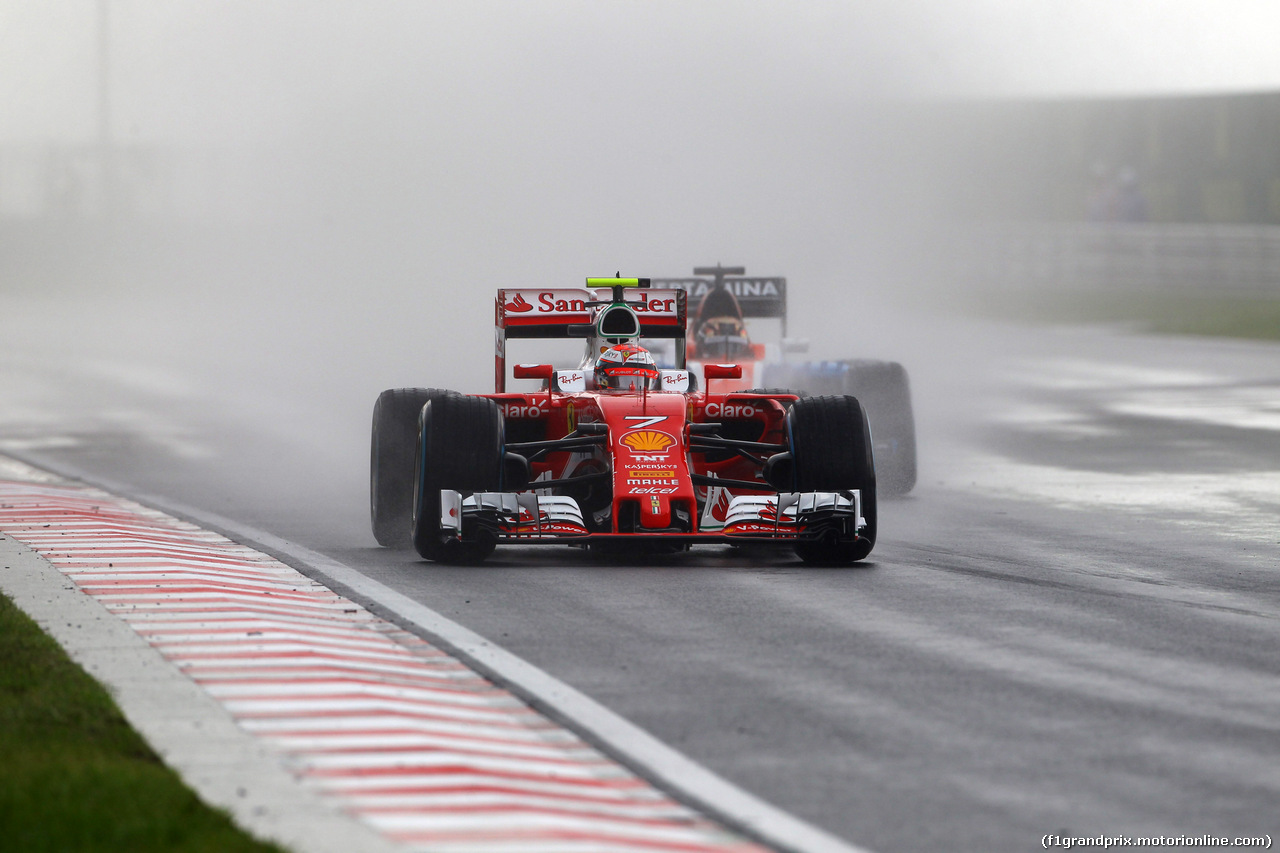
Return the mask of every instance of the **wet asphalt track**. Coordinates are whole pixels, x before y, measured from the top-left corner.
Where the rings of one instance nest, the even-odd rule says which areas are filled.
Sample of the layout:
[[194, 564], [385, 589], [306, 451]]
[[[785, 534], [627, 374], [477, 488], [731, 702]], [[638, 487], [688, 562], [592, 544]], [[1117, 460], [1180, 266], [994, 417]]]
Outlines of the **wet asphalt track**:
[[[895, 352], [913, 371], [921, 433], [922, 483], [911, 497], [882, 504], [880, 543], [868, 562], [846, 569], [812, 569], [784, 556], [755, 560], [719, 547], [668, 560], [602, 564], [570, 549], [507, 550], [474, 570], [439, 567], [375, 547], [368, 531], [365, 486], [367, 411], [383, 382], [368, 369], [325, 378], [254, 369], [252, 358], [155, 362], [153, 350], [134, 341], [112, 346], [100, 327], [59, 344], [37, 323], [19, 329], [11, 310], [0, 367], [4, 407], [0, 446], [239, 520], [341, 560], [490, 638], [595, 698], [741, 786], [859, 845], [878, 850], [1029, 850], [1045, 835], [1277, 835], [1280, 792], [1280, 346], [1153, 338], [1090, 330], [1037, 331], [947, 323], [949, 358]], [[210, 389], [215, 374], [234, 381]]]

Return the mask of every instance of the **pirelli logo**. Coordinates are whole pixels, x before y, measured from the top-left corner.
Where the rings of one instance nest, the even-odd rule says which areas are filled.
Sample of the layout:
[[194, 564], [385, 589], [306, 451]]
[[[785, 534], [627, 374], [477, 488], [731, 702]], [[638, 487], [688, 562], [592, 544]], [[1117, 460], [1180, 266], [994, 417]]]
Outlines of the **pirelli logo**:
[[630, 469], [627, 473], [628, 479], [644, 478], [663, 479], [675, 479], [677, 475], [675, 469]]

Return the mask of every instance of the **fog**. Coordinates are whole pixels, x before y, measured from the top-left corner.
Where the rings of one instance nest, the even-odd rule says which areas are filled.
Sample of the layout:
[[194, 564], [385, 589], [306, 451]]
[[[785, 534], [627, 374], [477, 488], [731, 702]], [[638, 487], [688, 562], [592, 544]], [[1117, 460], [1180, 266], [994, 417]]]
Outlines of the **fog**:
[[[87, 318], [74, 343], [90, 357], [129, 353], [159, 369], [188, 369], [209, 392], [267, 380], [291, 383], [346, 406], [393, 385], [446, 385], [481, 392], [490, 380], [492, 292], [500, 285], [576, 286], [587, 275], [683, 275], [699, 264], [722, 262], [791, 280], [792, 331], [814, 339], [816, 356], [922, 357], [930, 337], [920, 311], [935, 303], [946, 235], [976, 215], [992, 141], [963, 105], [994, 97], [1234, 88], [1280, 83], [1259, 23], [1276, 18], [1266, 3], [1046, 2], [740, 4], [734, 3], [153, 2], [145, 0], [0, 3], [3, 110], [0, 206], [6, 225], [6, 291], [46, 306], [49, 335], [77, 312]], [[1229, 43], [1233, 62], [1214, 52]]]
[[[929, 210], [909, 197], [928, 181], [904, 150], [914, 143], [883, 126], [893, 109], [882, 100], [905, 73], [871, 33], [848, 42], [823, 29], [828, 19], [852, 28], [892, 16], [886, 9], [853, 16], [838, 7], [817, 7], [797, 20], [777, 9], [749, 19], [729, 5], [620, 4], [66, 3], [44, 9], [6, 8], [8, 45], [38, 57], [37, 34], [64, 60], [13, 105], [31, 128], [12, 135], [37, 151], [25, 159], [32, 172], [50, 172], [49, 151], [70, 150], [77, 195], [67, 209], [36, 212], [26, 280], [80, 304], [101, 295], [133, 309], [120, 321], [143, 325], [126, 337], [147, 339], [162, 358], [169, 340], [183, 343], [181, 358], [198, 355], [191, 343], [208, 340], [219, 368], [249, 352], [248, 364], [309, 356], [293, 366], [296, 373], [346, 374], [355, 355], [380, 345], [398, 354], [377, 368], [386, 381], [474, 386], [488, 376], [490, 304], [498, 284], [576, 285], [588, 274], [680, 275], [696, 264], [721, 261], [812, 283], [797, 290], [797, 306], [818, 305], [819, 283], [842, 290], [860, 278], [893, 223]], [[843, 76], [877, 83], [871, 97], [861, 96]], [[110, 181], [102, 179], [101, 151], [109, 152]]]
[[[1273, 0], [456, 0], [0, 0], [0, 461], [10, 454], [233, 531], [237, 540], [294, 543], [292, 564], [317, 551], [478, 632], [780, 808], [876, 849], [1020, 849], [1043, 833], [1262, 833], [1275, 802], [1275, 519], [1279, 511], [1275, 345], [1000, 322], [960, 311], [973, 283], [961, 263], [978, 225], [1014, 220], [1051, 193], [1079, 226], [1089, 157], [1041, 167], [1093, 131], [1061, 102], [1110, 97], [1280, 91], [1280, 4]], [[492, 390], [495, 289], [516, 286], [577, 287], [590, 275], [676, 277], [717, 262], [788, 280], [790, 334], [811, 340], [810, 357], [896, 360], [909, 371], [920, 458], [917, 489], [879, 504], [879, 546], [863, 569], [802, 571], [789, 557], [733, 548], [618, 563], [564, 548], [515, 548], [484, 571], [432, 566], [376, 545], [369, 526], [369, 415], [386, 387]], [[1213, 156], [1226, 145], [1226, 112], [1211, 104], [1182, 116], [1197, 153], [1220, 199], [1240, 201]], [[1251, 122], [1274, 177], [1266, 196], [1280, 225], [1280, 96], [1271, 123]], [[1200, 252], [1237, 263], [1249, 243], [1273, 278], [1280, 237]], [[1007, 278], [1044, 291], [1030, 250]], [[1171, 240], [1173, 259], [1198, 261], [1191, 241]], [[1157, 254], [1138, 242], [1121, 246], [1134, 265]], [[1113, 263], [1060, 263], [1082, 278]], [[382, 826], [426, 826], [384, 809]], [[307, 739], [279, 728], [275, 747]], [[135, 607], [125, 586], [112, 606]]]

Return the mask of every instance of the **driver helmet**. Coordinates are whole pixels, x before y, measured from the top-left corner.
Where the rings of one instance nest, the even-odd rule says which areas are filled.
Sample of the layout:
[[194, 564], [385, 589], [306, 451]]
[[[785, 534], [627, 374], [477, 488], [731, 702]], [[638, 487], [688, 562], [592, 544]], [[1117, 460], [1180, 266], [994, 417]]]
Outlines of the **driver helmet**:
[[595, 383], [597, 389], [608, 390], [658, 390], [659, 372], [655, 362], [648, 350], [635, 344], [625, 343], [604, 349], [595, 363]]
[[698, 330], [698, 337], [706, 339], [713, 339], [718, 342], [726, 339], [747, 342], [747, 332], [745, 324], [741, 318], [734, 316], [717, 316], [703, 321]]
[[695, 334], [695, 343], [699, 358], [712, 358], [729, 359], [749, 357], [751, 345], [745, 325], [741, 318], [734, 316], [719, 316], [704, 320]]

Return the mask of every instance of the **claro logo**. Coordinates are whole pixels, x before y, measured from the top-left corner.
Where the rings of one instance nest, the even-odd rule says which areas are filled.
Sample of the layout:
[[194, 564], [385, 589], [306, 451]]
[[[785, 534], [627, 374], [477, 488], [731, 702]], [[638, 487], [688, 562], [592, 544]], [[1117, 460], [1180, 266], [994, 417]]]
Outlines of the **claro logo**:
[[647, 430], [643, 429], [628, 433], [621, 438], [621, 443], [633, 451], [645, 453], [655, 453], [663, 451], [675, 444], [675, 439], [668, 434], [654, 430]]
[[499, 404], [504, 417], [514, 419], [533, 419], [546, 417], [549, 410], [549, 402], [544, 398], [537, 403], [527, 404], [512, 402]]
[[707, 417], [715, 418], [719, 417], [730, 418], [749, 418], [759, 414], [759, 409], [750, 404], [729, 404], [712, 402], [707, 404], [705, 408], [705, 413]]

